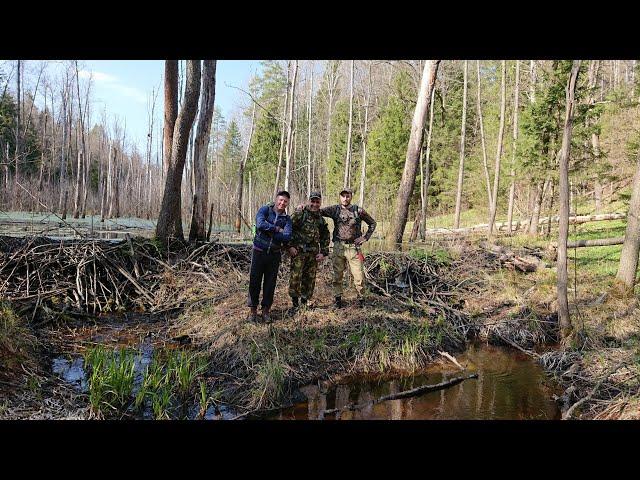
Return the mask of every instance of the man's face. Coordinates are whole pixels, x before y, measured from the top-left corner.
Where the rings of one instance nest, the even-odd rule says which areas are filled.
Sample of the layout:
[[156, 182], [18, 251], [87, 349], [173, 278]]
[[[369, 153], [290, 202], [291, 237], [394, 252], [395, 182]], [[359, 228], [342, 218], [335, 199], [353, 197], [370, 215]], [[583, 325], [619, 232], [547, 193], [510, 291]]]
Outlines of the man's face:
[[289, 199], [285, 196], [277, 196], [275, 201], [276, 211], [277, 209], [279, 213], [284, 212], [287, 207], [289, 203]]
[[352, 197], [353, 196], [349, 193], [345, 192], [341, 194], [340, 195], [341, 205], [345, 206], [345, 207], [350, 205]]
[[309, 209], [314, 212], [315, 212], [319, 211], [321, 204], [321, 199], [316, 197], [309, 200]]

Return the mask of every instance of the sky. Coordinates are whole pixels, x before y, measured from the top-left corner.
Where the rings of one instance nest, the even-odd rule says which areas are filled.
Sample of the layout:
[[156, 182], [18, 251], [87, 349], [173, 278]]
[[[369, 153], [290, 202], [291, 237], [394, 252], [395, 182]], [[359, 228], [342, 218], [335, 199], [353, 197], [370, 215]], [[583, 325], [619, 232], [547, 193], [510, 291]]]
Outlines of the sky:
[[[156, 128], [161, 128], [163, 107], [163, 84], [164, 60], [77, 60], [81, 79], [92, 79], [91, 106], [92, 125], [100, 120], [105, 109], [110, 127], [114, 116], [118, 117], [119, 123], [126, 126], [127, 137], [129, 141], [138, 145], [139, 150], [144, 152], [148, 128], [148, 113], [150, 109], [152, 92], [158, 92], [155, 108]], [[246, 94], [230, 86], [238, 87], [248, 90], [249, 78], [261, 70], [259, 61], [237, 60], [217, 61], [216, 78], [215, 105], [227, 120], [249, 105], [249, 100]], [[27, 88], [32, 89], [37, 77], [41, 62], [27, 61], [25, 67]], [[46, 61], [46, 73], [54, 78], [64, 70], [63, 61]], [[16, 61], [2, 61], [2, 70], [8, 72]], [[40, 92], [35, 102], [41, 107], [44, 103]], [[15, 80], [11, 80], [12, 88]]]
[[[107, 115], [117, 115], [121, 120], [125, 120], [129, 139], [137, 143], [140, 149], [144, 148], [147, 134], [148, 108], [152, 92], [158, 92], [155, 109], [157, 126], [162, 121], [164, 60], [147, 60], [143, 61], [133, 60], [119, 61], [113, 60], [82, 61], [83, 71], [80, 77], [88, 77], [90, 71], [93, 78], [93, 90], [94, 112], [101, 112], [106, 107]], [[225, 118], [229, 118], [237, 111], [248, 104], [247, 96], [231, 86], [247, 89], [249, 78], [260, 69], [259, 61], [217, 61], [216, 80], [215, 106], [221, 110]]]

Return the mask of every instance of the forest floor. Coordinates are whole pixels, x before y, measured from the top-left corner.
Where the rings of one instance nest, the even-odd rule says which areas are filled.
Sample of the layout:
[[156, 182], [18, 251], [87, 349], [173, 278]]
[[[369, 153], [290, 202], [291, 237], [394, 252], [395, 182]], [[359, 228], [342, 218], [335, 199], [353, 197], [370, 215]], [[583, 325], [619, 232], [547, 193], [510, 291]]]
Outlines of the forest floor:
[[[3, 300], [0, 313], [0, 362], [1, 418], [232, 418], [262, 415], [302, 399], [299, 387], [314, 383], [331, 384], [348, 375], [379, 372], [402, 374], [415, 372], [435, 362], [449, 362], [440, 352], [455, 356], [474, 338], [515, 348], [534, 356], [566, 390], [557, 401], [575, 418], [639, 418], [639, 357], [640, 309], [636, 298], [619, 298], [609, 292], [615, 272], [616, 247], [577, 249], [577, 293], [569, 294], [576, 333], [566, 345], [558, 345], [555, 309], [555, 273], [553, 267], [527, 273], [506, 269], [495, 256], [464, 240], [451, 241], [447, 247], [417, 246], [405, 253], [369, 252], [365, 264], [370, 293], [365, 308], [357, 307], [354, 293], [347, 289], [345, 309], [334, 309], [329, 283], [331, 266], [325, 261], [319, 269], [314, 297], [308, 309], [293, 314], [288, 295], [288, 259], [283, 256], [270, 325], [248, 323], [246, 302], [250, 246], [211, 243], [194, 247], [171, 246], [168, 251], [148, 238], [118, 244], [90, 242], [48, 245], [45, 241], [2, 239], [0, 274]], [[616, 236], [623, 223], [602, 222], [591, 235]], [[516, 250], [520, 241], [515, 237], [498, 240]], [[73, 376], [79, 360], [84, 374]], [[90, 258], [98, 258], [94, 269]]]

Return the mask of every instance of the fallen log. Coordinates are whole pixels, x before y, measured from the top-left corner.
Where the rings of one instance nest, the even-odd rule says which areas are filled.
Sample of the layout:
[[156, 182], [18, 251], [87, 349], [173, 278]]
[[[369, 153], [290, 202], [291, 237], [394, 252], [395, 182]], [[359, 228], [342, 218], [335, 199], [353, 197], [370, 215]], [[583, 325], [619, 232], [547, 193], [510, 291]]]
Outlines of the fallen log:
[[614, 237], [616, 238], [595, 239], [587, 240], [583, 240], [569, 241], [567, 245], [569, 249], [570, 248], [590, 247], [597, 246], [602, 246], [619, 245], [624, 243], [624, 237]]
[[[598, 221], [605, 221], [625, 219], [627, 214], [621, 213], [611, 213], [609, 214], [585, 215], [574, 215], [569, 218], [569, 224], [579, 224]], [[455, 229], [451, 228], [436, 228], [426, 229], [426, 234], [465, 234], [488, 230], [488, 223]], [[558, 223], [558, 215], [551, 217], [544, 217], [540, 218], [538, 224], [541, 226], [550, 222], [554, 223]], [[517, 230], [519, 226], [523, 226], [529, 223], [527, 219], [515, 220], [512, 223], [513, 232]], [[494, 228], [499, 231], [507, 229], [508, 222], [498, 222], [494, 224]]]
[[487, 251], [498, 257], [501, 263], [511, 268], [514, 268], [524, 272], [532, 272], [540, 268], [544, 267], [544, 262], [538, 257], [531, 255], [520, 256], [505, 247], [485, 242], [480, 242], [480, 246]]
[[349, 410], [351, 411], [368, 407], [386, 401], [418, 396], [426, 393], [440, 390], [454, 386], [468, 379], [477, 379], [479, 374], [475, 373], [464, 377], [456, 377], [450, 380], [437, 384], [425, 385], [409, 390], [383, 396], [371, 402], [356, 405], [352, 404], [347, 405], [341, 408], [327, 409], [323, 411], [323, 414], [331, 414]]

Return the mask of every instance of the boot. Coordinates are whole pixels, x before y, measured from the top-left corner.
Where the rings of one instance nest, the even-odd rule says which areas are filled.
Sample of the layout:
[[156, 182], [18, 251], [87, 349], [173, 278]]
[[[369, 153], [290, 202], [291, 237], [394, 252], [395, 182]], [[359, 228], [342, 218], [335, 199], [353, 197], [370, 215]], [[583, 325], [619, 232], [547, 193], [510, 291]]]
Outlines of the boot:
[[342, 299], [341, 301], [341, 296], [337, 296], [336, 295], [334, 304], [336, 308], [342, 308], [343, 306]]
[[257, 312], [257, 307], [251, 307], [250, 313], [248, 317], [247, 316], [247, 321], [250, 322], [255, 323], [259, 323]]
[[361, 298], [358, 298], [358, 306], [359, 308], [363, 308], [365, 305], [365, 301], [363, 297], [359, 297]]
[[263, 322], [267, 324], [271, 324], [272, 322], [272, 320], [270, 316], [270, 308], [267, 308], [263, 307], [262, 312], [262, 316]]
[[297, 297], [291, 297], [292, 301], [292, 312], [295, 313], [299, 310], [299, 298]]

